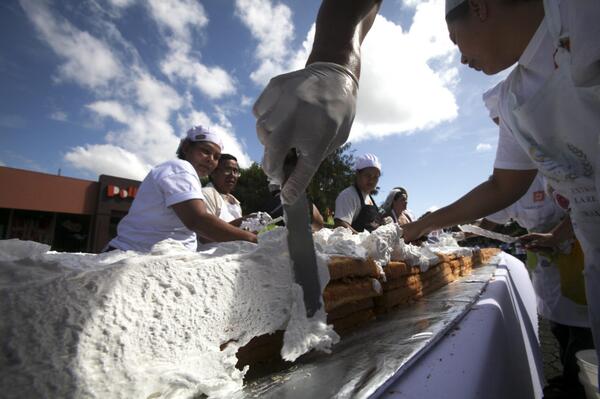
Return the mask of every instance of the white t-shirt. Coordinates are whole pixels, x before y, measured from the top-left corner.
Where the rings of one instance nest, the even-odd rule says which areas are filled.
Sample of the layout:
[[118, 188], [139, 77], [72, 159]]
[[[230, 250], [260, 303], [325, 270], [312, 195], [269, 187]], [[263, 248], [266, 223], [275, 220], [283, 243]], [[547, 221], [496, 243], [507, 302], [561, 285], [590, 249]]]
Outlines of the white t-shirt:
[[204, 199], [199, 178], [194, 168], [189, 162], [177, 159], [177, 160], [168, 161], [153, 168], [142, 182], [128, 214], [122, 219], [117, 228], [118, 234], [108, 245], [123, 250], [133, 250], [141, 252], [148, 252], [154, 244], [169, 238], [182, 242], [190, 250], [195, 251], [197, 246], [196, 234], [185, 226], [173, 210], [172, 205], [192, 199]]
[[222, 220], [229, 223], [234, 220], [242, 217], [242, 211], [240, 203], [232, 194], [220, 194], [211, 182], [202, 188], [205, 202], [208, 212], [218, 217]]
[[[518, 66], [514, 68], [505, 81], [500, 84], [498, 88], [499, 97], [503, 91], [500, 87], [510, 82], [513, 88], [517, 88], [515, 94], [518, 101], [522, 102], [534, 95], [544, 83], [554, 68], [551, 59], [547, 59], [547, 53], [552, 54], [554, 47], [552, 39], [548, 33], [545, 18], [541, 23], [519, 60]], [[520, 170], [538, 169], [529, 155], [517, 141], [508, 127], [503, 121], [503, 108], [499, 107], [497, 111], [499, 115], [499, 137], [494, 167], [499, 169]], [[500, 98], [498, 102], [502, 103], [504, 99]]]
[[[561, 277], [558, 266], [549, 258], [545, 257], [541, 254], [536, 255], [537, 262], [532, 274], [533, 285], [536, 294], [538, 313], [545, 318], [561, 324], [583, 327], [590, 327], [587, 315], [587, 306], [578, 304], [561, 294]], [[515, 220], [519, 225], [531, 232], [546, 233], [558, 225], [562, 218], [566, 216], [565, 210], [561, 209], [545, 191], [545, 182], [542, 175], [538, 174], [526, 194], [512, 205], [485, 218], [501, 225]]]
[[531, 232], [536, 232], [545, 233], [556, 227], [562, 218], [566, 216], [566, 212], [557, 206], [549, 195], [545, 191], [545, 182], [542, 175], [538, 174], [525, 194], [516, 202], [504, 209], [486, 217], [486, 219], [499, 224], [505, 224], [511, 221], [515, 221], [522, 227]]
[[[358, 215], [362, 207], [358, 193], [354, 185], [352, 185], [343, 190], [336, 199], [334, 217], [343, 221], [349, 224], [351, 224]], [[369, 194], [362, 193], [365, 205], [373, 205]]]

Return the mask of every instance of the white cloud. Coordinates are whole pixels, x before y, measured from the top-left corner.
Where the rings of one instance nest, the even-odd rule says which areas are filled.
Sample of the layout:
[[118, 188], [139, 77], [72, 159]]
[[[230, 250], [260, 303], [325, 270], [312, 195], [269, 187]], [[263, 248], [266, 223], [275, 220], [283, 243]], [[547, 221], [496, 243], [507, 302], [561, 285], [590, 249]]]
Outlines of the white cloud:
[[65, 160], [71, 163], [73, 166], [86, 169], [97, 174], [107, 174], [131, 179], [142, 180], [151, 168], [151, 165], [144, 163], [138, 156], [119, 147], [111, 145], [87, 145], [83, 147], [80, 146], [76, 147], [65, 156]]
[[194, 0], [150, 0], [147, 4], [151, 14], [154, 19], [163, 29], [167, 29], [171, 34], [179, 39], [189, 41], [192, 29], [201, 28], [207, 25], [209, 20], [203, 7], [200, 3]]
[[[451, 90], [457, 82], [458, 71], [452, 62], [457, 54], [450, 40], [444, 23], [432, 24], [434, 20], [443, 21], [444, 0], [431, 0], [410, 6], [416, 6], [412, 24], [409, 31], [379, 15], [361, 48], [362, 66], [356, 118], [349, 139], [354, 142], [393, 135], [410, 133], [429, 128], [457, 117], [458, 109], [455, 97]], [[251, 79], [260, 86], [266, 84], [270, 78], [280, 73], [302, 68], [311, 50], [315, 29], [313, 23], [301, 46], [295, 51], [284, 52], [293, 37], [292, 22], [285, 19], [289, 17], [286, 13], [276, 14], [273, 10], [277, 7], [267, 0], [256, 1], [236, 0], [236, 12], [258, 41], [257, 55], [264, 58], [258, 68], [252, 72]], [[277, 37], [282, 44], [268, 46], [270, 36]], [[272, 27], [265, 27], [265, 15], [275, 20]], [[288, 24], [290, 29], [281, 28]]]
[[125, 109], [119, 102], [115, 101], [97, 101], [90, 104], [86, 105], [87, 108], [93, 111], [97, 114], [104, 117], [109, 117], [116, 121], [121, 123], [126, 124], [129, 118], [128, 113]]
[[105, 86], [122, 74], [122, 66], [107, 44], [89, 34], [76, 28], [66, 20], [60, 21], [52, 15], [44, 3], [32, 0], [20, 0], [21, 5], [41, 36], [59, 56], [63, 58], [64, 62], [59, 69], [61, 79], [72, 80], [89, 88], [96, 88]]
[[68, 117], [66, 113], [61, 111], [55, 111], [49, 115], [49, 118], [53, 120], [58, 121], [64, 122], [68, 120]]
[[171, 42], [171, 52], [166, 56], [161, 64], [161, 70], [172, 80], [178, 78], [183, 80], [195, 87], [201, 92], [212, 99], [218, 99], [236, 92], [234, 79], [221, 67], [209, 67], [201, 63], [196, 59], [190, 55], [190, 51], [188, 46], [179, 42]]
[[426, 212], [434, 212], [439, 209], [439, 206], [435, 205], [433, 205], [428, 208], [427, 208]]
[[[101, 124], [106, 121], [105, 143], [81, 145], [67, 150], [64, 159], [77, 168], [97, 174], [112, 174], [139, 179], [144, 177], [150, 167], [174, 157], [181, 136], [190, 126], [174, 128], [173, 121], [177, 122], [186, 115], [194, 115], [195, 105], [190, 90], [193, 86], [212, 100], [235, 93], [235, 81], [222, 67], [200, 64], [197, 50], [193, 45], [202, 29], [208, 24], [208, 18], [201, 4], [194, 0], [154, 0], [143, 3], [158, 27], [168, 49], [158, 57], [169, 78], [180, 80], [184, 86], [177, 91], [169, 84], [150, 73], [134, 45], [126, 40], [113, 21], [121, 17], [120, 10], [133, 4], [134, 0], [111, 0], [111, 5], [119, 12], [99, 12], [95, 2], [81, 4], [88, 7], [90, 21], [81, 21], [91, 27], [98, 37], [78, 29], [45, 2], [22, 0], [21, 4], [40, 36], [61, 59], [59, 83], [67, 79], [87, 90], [92, 99], [84, 106]], [[235, 154], [243, 167], [252, 163], [242, 144], [235, 136], [233, 128], [224, 111], [209, 102], [213, 114], [202, 114], [207, 124], [223, 134], [226, 150]], [[55, 113], [49, 116], [59, 119], [67, 116], [60, 113]], [[86, 9], [81, 9], [81, 15], [86, 14]], [[12, 121], [6, 118], [5, 125]]]
[[479, 143], [476, 147], [476, 152], [488, 152], [492, 150], [492, 145], [487, 143]]
[[158, 25], [169, 50], [160, 65], [161, 71], [173, 81], [179, 79], [191, 85], [207, 96], [212, 99], [218, 99], [236, 93], [235, 81], [226, 70], [218, 66], [209, 66], [202, 63], [197, 56], [192, 55], [194, 32], [199, 32], [208, 25], [209, 19], [202, 5], [195, 0], [150, 0], [147, 4], [150, 15]]
[[455, 54], [454, 45], [450, 42], [444, 23], [432, 24], [431, 20], [443, 20], [443, 1], [435, 0], [421, 3], [417, 6], [411, 27], [406, 33], [399, 26], [379, 15], [362, 46], [362, 67], [356, 117], [350, 137], [350, 141], [357, 142], [366, 139], [413, 132], [432, 127], [455, 118], [458, 113], [458, 107], [451, 89], [456, 83], [458, 72], [451, 62]]
[[258, 40], [255, 56], [256, 60], [260, 63], [258, 68], [249, 76], [256, 84], [263, 85], [267, 82], [269, 78], [283, 72], [289, 68], [290, 46], [294, 36], [294, 27], [292, 19], [292, 12], [288, 6], [281, 4], [275, 4], [269, 0], [236, 0], [236, 14], [250, 31], [253, 37]]
[[114, 6], [116, 7], [123, 8], [127, 7], [135, 3], [136, 0], [109, 0], [109, 3]]

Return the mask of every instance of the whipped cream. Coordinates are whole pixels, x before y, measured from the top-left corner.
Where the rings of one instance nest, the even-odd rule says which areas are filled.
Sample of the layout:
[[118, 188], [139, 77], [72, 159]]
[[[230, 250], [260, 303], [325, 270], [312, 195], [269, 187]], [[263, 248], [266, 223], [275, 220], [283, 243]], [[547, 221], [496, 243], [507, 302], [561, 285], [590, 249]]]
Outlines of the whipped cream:
[[[0, 294], [3, 317], [0, 326], [3, 345], [0, 351], [0, 384], [6, 397], [88, 397], [95, 398], [170, 397], [191, 397], [203, 393], [211, 397], [226, 397], [241, 388], [245, 371], [235, 369], [237, 349], [258, 336], [285, 329], [282, 357], [292, 361], [313, 348], [326, 351], [340, 339], [327, 322], [325, 311], [317, 312], [310, 320], [306, 317], [301, 288], [295, 283], [288, 253], [285, 229], [279, 228], [259, 236], [259, 245], [239, 241], [204, 247], [197, 253], [191, 252], [172, 239], [158, 243], [149, 254], [115, 251], [98, 255], [57, 253], [40, 244], [15, 240], [0, 241]], [[325, 256], [317, 254], [321, 283], [323, 289], [329, 279]]]

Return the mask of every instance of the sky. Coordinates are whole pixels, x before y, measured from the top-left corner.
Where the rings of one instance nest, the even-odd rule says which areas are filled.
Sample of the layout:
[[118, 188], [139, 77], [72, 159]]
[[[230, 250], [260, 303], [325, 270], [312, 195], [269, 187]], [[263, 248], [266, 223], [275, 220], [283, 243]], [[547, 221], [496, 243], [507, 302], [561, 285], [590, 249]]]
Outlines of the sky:
[[[141, 180], [152, 167], [173, 157], [179, 141], [189, 127], [200, 123], [223, 135], [225, 151], [236, 156], [243, 168], [261, 160], [263, 149], [256, 136], [252, 105], [272, 76], [301, 68], [308, 57], [314, 34], [314, 22], [321, 0], [2, 0], [0, 10], [0, 165], [91, 180], [105, 174]], [[409, 209], [417, 216], [453, 202], [491, 175], [497, 143], [497, 128], [489, 118], [481, 98], [483, 93], [504, 78], [507, 72], [489, 77], [460, 64], [460, 54], [448, 37], [442, 0], [386, 0], [362, 48], [362, 67], [356, 117], [350, 136], [354, 155], [373, 152], [383, 163], [377, 202], [382, 203], [390, 189], [398, 185], [407, 188]]]

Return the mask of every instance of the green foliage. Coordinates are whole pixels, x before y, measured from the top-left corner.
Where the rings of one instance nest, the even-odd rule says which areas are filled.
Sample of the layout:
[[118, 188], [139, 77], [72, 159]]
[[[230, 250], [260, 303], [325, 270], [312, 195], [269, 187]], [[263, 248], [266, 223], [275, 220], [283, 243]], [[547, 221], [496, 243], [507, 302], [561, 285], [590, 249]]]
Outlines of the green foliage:
[[[323, 216], [327, 219], [326, 211], [327, 207], [333, 212], [337, 195], [344, 189], [354, 183], [353, 157], [349, 142], [328, 156], [323, 162], [311, 181], [307, 191], [309, 199], [313, 201]], [[262, 169], [257, 163], [253, 163], [249, 168], [241, 170], [241, 175], [233, 194], [240, 200], [244, 215], [260, 210], [265, 203], [271, 196], [268, 190], [268, 180]]]
[[253, 163], [249, 168], [241, 169], [241, 175], [234, 190], [234, 194], [241, 203], [243, 214], [246, 215], [260, 210], [262, 206], [271, 196], [270, 192], [268, 190], [268, 181], [266, 176], [262, 169], [257, 163]]
[[353, 168], [354, 163], [353, 150], [350, 149], [350, 143], [347, 143], [331, 154], [323, 161], [309, 185], [307, 192], [309, 197], [315, 204], [323, 216], [327, 221], [326, 209], [334, 210], [336, 198], [341, 191], [354, 183], [354, 178], [355, 174]]

